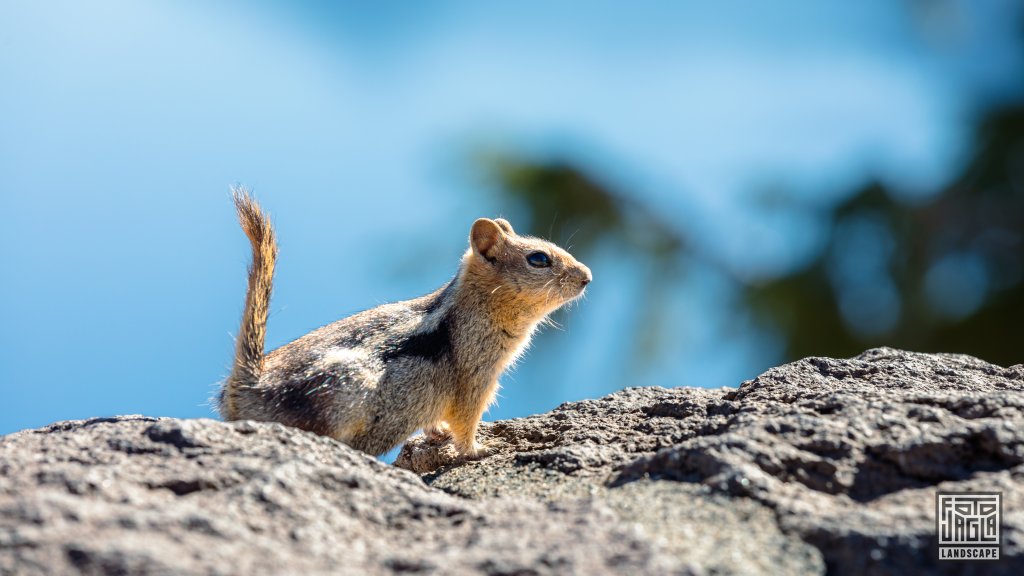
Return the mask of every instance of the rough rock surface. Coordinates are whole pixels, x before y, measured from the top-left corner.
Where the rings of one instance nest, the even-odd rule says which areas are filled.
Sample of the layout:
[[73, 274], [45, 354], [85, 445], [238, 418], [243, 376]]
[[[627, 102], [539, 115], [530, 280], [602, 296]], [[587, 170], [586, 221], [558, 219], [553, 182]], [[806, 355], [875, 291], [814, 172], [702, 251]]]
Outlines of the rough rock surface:
[[[418, 437], [408, 443], [396, 463], [419, 474], [380, 463], [331, 440], [274, 424], [126, 417], [65, 422], [0, 438], [0, 574], [115, 573], [119, 574], [436, 573], [530, 574], [907, 573], [1024, 573], [1024, 366], [1001, 368], [967, 356], [917, 354], [877, 348], [850, 360], [812, 358], [775, 368], [736, 389], [634, 388], [600, 399], [565, 404], [550, 413], [487, 425], [482, 433], [494, 454], [477, 462], [455, 461], [451, 447]], [[935, 491], [995, 490], [1003, 493], [1002, 560], [995, 562], [938, 561], [934, 529]]]

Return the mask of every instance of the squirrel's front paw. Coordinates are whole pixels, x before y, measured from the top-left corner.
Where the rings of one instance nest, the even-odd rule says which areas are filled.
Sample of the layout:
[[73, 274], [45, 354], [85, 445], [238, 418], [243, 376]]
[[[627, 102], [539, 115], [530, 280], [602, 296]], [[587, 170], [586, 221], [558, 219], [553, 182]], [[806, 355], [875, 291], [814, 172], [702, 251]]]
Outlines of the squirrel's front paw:
[[491, 454], [492, 452], [491, 448], [486, 445], [475, 441], [467, 448], [459, 449], [459, 456], [468, 460], [474, 460], [483, 458]]
[[424, 434], [430, 443], [439, 443], [451, 438], [452, 434], [448, 424], [444, 422], [441, 422], [436, 425], [428, 427], [424, 429]]

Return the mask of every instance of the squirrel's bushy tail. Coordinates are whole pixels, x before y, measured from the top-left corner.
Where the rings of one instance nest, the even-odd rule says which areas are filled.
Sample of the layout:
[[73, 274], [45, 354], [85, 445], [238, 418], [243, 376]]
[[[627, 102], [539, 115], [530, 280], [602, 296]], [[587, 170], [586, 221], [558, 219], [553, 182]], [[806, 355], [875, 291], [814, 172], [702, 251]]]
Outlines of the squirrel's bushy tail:
[[232, 188], [233, 199], [241, 226], [250, 241], [252, 250], [252, 261], [248, 271], [248, 286], [241, 325], [236, 343], [236, 353], [232, 371], [224, 385], [220, 400], [221, 415], [228, 420], [240, 419], [239, 406], [244, 389], [255, 385], [262, 371], [264, 355], [265, 332], [277, 253], [276, 238], [268, 216], [245, 188], [236, 186]]

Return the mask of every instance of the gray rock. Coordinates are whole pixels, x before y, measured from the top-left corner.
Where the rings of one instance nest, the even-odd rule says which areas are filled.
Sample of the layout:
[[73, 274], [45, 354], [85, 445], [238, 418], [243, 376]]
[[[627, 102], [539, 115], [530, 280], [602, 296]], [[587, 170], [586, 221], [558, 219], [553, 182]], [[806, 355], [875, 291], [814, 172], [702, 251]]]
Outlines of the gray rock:
[[461, 499], [425, 485], [415, 474], [386, 465], [333, 441], [281, 425], [124, 417], [61, 423], [4, 437], [0, 445], [0, 573], [6, 574], [192, 574], [359, 574], [413, 572], [512, 574], [685, 572], [683, 564], [660, 552], [632, 526], [620, 524], [606, 505], [594, 500], [558, 503], [532, 502], [511, 498], [485, 503]]
[[[464, 497], [485, 500], [519, 496], [542, 501], [574, 501], [588, 496], [606, 503], [621, 517], [637, 522], [674, 556], [712, 573], [812, 572], [824, 569], [836, 574], [979, 573], [1024, 574], [1024, 366], [1001, 368], [967, 356], [918, 354], [877, 348], [850, 360], [811, 358], [775, 368], [733, 390], [631, 388], [601, 399], [565, 404], [548, 414], [491, 424], [485, 431], [496, 454], [480, 462], [458, 465], [444, 448], [417, 437], [406, 445], [396, 464], [419, 471], [430, 485]], [[936, 491], [1002, 491], [1002, 560], [996, 563], [939, 561], [935, 528]], [[671, 527], [703, 526], [683, 537]]]
[[[565, 404], [550, 413], [485, 425], [483, 435], [493, 454], [478, 462], [460, 462], [449, 444], [410, 440], [393, 468], [331, 440], [275, 424], [124, 417], [74, 421], [0, 437], [0, 574], [366, 574], [387, 573], [562, 574], [953, 573], [1024, 574], [1024, 367], [1000, 368], [966, 356], [915, 354], [880, 348], [849, 360], [813, 358], [776, 368], [734, 390], [633, 388], [600, 399]], [[998, 562], [939, 562], [934, 542], [935, 490], [1001, 490], [1003, 494], [1003, 559]]]

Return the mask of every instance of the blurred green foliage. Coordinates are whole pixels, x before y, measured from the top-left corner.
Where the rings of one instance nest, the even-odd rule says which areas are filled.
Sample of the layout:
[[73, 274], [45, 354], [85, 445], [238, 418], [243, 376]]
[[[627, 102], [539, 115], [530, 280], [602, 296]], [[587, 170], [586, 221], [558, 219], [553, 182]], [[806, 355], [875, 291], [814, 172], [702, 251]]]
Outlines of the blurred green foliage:
[[[747, 287], [748, 300], [758, 313], [782, 328], [787, 339], [790, 356], [854, 353], [868, 345], [886, 344], [917, 350], [966, 352], [1003, 364], [1021, 362], [1021, 339], [1017, 335], [1024, 324], [1024, 238], [1024, 108], [1018, 107], [991, 113], [978, 128], [971, 160], [955, 181], [920, 205], [904, 202], [880, 184], [867, 185], [832, 210], [825, 251], [807, 268], [758, 286]], [[881, 305], [871, 297], [892, 301], [892, 305]]]
[[562, 161], [535, 161], [493, 154], [484, 161], [499, 190], [524, 210], [535, 234], [567, 242], [584, 261], [610, 243], [648, 262], [650, 293], [638, 301], [641, 318], [638, 351], [650, 350], [664, 328], [657, 323], [665, 300], [684, 293], [688, 278], [680, 273], [688, 260], [710, 265], [737, 287], [739, 313], [750, 313], [764, 329], [783, 338], [787, 360], [810, 355], [849, 356], [871, 346], [886, 345], [916, 350], [964, 352], [1006, 365], [1021, 362], [1024, 321], [1024, 106], [1016, 105], [988, 113], [976, 129], [972, 152], [961, 173], [942, 189], [911, 200], [877, 182], [867, 185], [824, 210], [814, 198], [775, 197], [789, 208], [824, 219], [826, 232], [814, 257], [797, 268], [753, 280], [699, 246], [685, 218], [671, 217], [630, 195], [603, 185], [583, 167]]

